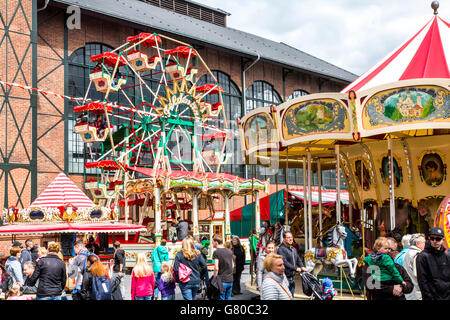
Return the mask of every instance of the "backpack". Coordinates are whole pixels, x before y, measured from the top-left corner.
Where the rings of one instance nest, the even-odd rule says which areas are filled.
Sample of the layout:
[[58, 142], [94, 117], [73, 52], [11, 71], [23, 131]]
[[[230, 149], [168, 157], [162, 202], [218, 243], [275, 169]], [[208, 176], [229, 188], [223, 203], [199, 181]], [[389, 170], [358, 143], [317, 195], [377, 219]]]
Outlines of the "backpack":
[[111, 281], [105, 276], [99, 277], [93, 276], [92, 281], [92, 286], [91, 299], [94, 300], [112, 300], [111, 293]]
[[190, 281], [190, 274], [192, 273], [192, 269], [180, 262], [178, 270], [178, 277], [181, 283], [186, 283]]

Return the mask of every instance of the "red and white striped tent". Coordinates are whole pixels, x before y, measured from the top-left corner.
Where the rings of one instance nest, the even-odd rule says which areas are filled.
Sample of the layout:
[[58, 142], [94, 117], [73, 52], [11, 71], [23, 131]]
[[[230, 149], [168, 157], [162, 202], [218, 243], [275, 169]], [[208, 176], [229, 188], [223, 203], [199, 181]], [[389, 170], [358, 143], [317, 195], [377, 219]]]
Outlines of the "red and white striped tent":
[[[321, 193], [322, 203], [324, 206], [328, 206], [335, 205], [337, 200], [337, 190], [322, 190]], [[304, 200], [304, 192], [303, 187], [299, 189], [289, 189], [290, 196], [297, 199]], [[319, 205], [319, 193], [317, 188], [312, 188], [311, 193], [312, 197], [311, 201], [313, 206]], [[340, 202], [348, 206], [349, 202], [349, 194], [347, 190], [341, 190], [340, 195]], [[307, 197], [309, 192], [306, 192]]]
[[413, 36], [389, 54], [374, 66], [341, 91], [341, 93], [347, 93], [352, 90], [356, 92], [368, 89], [383, 84], [404, 80], [430, 78], [450, 78], [450, 74], [448, 60], [450, 60], [450, 24], [436, 15]]
[[51, 208], [55, 208], [69, 204], [76, 207], [83, 208], [90, 208], [96, 205], [76, 186], [74, 182], [67, 177], [64, 173], [60, 173], [48, 186], [30, 206], [31, 207]]
[[[83, 222], [61, 222], [37, 224], [31, 223], [15, 223], [6, 225], [0, 227], [0, 235], [36, 234], [63, 233], [113, 233], [136, 232], [145, 232], [147, 228], [144, 226], [131, 224], [121, 223], [115, 221], [95, 222]], [[29, 207], [55, 208], [69, 204], [78, 208], [90, 208], [96, 206], [64, 173], [60, 173]]]

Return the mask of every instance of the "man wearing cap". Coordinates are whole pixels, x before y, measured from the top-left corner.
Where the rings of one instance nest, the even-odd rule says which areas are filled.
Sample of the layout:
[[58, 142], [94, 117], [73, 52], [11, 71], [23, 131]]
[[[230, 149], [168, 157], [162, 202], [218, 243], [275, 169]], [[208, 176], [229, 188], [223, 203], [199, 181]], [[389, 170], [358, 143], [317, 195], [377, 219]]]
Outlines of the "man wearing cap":
[[446, 253], [443, 245], [444, 233], [442, 229], [438, 227], [432, 227], [424, 250], [418, 254], [416, 263], [417, 271], [417, 278], [423, 300], [450, 300], [450, 256]]

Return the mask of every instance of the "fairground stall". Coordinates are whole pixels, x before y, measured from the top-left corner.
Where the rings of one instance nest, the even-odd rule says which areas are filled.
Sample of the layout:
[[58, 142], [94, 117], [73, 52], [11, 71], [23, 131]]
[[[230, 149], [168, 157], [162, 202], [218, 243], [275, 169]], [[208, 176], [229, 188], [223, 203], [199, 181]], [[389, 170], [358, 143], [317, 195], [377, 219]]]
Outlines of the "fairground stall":
[[[11, 235], [11, 241], [14, 241], [16, 235], [41, 235], [42, 237], [40, 245], [46, 247], [49, 242], [53, 241], [61, 243], [61, 251], [66, 262], [75, 255], [73, 247], [76, 240], [83, 240], [87, 243], [89, 237], [93, 237], [100, 249], [99, 257], [104, 264], [109, 265], [113, 255], [112, 243], [116, 235], [127, 232], [144, 232], [147, 228], [139, 225], [120, 223], [116, 211], [109, 208], [96, 206], [64, 173], [60, 173], [28, 208], [20, 209], [13, 207], [4, 210], [3, 215], [4, 225], [0, 227], [0, 235], [5, 236]], [[68, 279], [69, 290], [72, 285]]]
[[[95, 202], [118, 210], [125, 223], [131, 220], [147, 226], [147, 232], [139, 235], [126, 233], [121, 241], [130, 258], [140, 251], [151, 252], [152, 248], [168, 237], [168, 230], [179, 216], [189, 222], [194, 236], [201, 235], [209, 239], [217, 232], [226, 240], [231, 240], [230, 223], [230, 197], [252, 195], [258, 199], [260, 192], [268, 191], [268, 182], [254, 179], [244, 179], [221, 172], [221, 167], [231, 156], [231, 134], [222, 96], [223, 90], [197, 51], [190, 45], [159, 34], [142, 33], [127, 38], [127, 42], [114, 50], [91, 57], [90, 82], [85, 97], [75, 109], [76, 116], [75, 132], [80, 135], [88, 151], [85, 173], [84, 188], [90, 192]], [[176, 242], [168, 241], [170, 259], [181, 249], [181, 241]], [[199, 83], [196, 76], [205, 72], [213, 83]], [[86, 97], [101, 95], [102, 100], [92, 101]], [[205, 210], [207, 215], [200, 219], [200, 210]]]
[[[450, 56], [449, 24], [437, 15], [437, 7], [434, 1], [434, 16], [413, 36], [339, 93], [322, 93], [303, 96], [276, 106], [255, 109], [240, 120], [241, 143], [246, 163], [287, 168], [304, 166], [305, 177], [331, 163], [336, 169], [338, 177], [343, 176], [346, 182], [351, 203], [348, 221], [342, 221], [341, 200], [336, 201], [336, 222], [354, 223], [361, 228], [364, 246], [371, 248], [376, 236], [389, 234], [400, 240], [403, 234], [417, 232], [427, 233], [433, 225], [443, 225], [446, 210], [443, 205], [437, 218], [436, 213], [441, 200], [450, 192], [450, 182], [447, 178], [447, 164], [450, 151], [450, 97], [449, 93], [450, 75], [448, 60]], [[308, 247], [312, 248], [311, 234], [312, 220], [311, 209], [307, 211], [304, 226]], [[310, 195], [312, 190], [310, 181], [304, 183]], [[340, 178], [337, 182], [338, 199], [340, 194]], [[319, 260], [313, 253], [304, 257]]]

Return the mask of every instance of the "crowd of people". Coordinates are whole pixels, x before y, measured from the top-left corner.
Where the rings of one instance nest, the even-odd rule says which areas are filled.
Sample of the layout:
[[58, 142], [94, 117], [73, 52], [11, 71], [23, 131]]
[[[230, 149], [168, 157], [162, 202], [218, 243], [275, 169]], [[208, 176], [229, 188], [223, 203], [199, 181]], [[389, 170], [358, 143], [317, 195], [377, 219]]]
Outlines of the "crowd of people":
[[[67, 300], [69, 296], [74, 300], [123, 300], [125, 296], [124, 276], [125, 272], [125, 253], [117, 240], [113, 245], [114, 255], [110, 270], [98, 257], [98, 246], [91, 237], [87, 244], [82, 240], [76, 241], [73, 246], [74, 256], [65, 263], [59, 243], [49, 243], [47, 248], [34, 246], [32, 239], [25, 241], [26, 248], [22, 248], [22, 244], [16, 241], [12, 243], [9, 257], [4, 265], [0, 264], [1, 269], [0, 289], [8, 300], [28, 300], [34, 298], [38, 300]], [[144, 253], [137, 253], [135, 266], [131, 269], [131, 282], [130, 295], [132, 300], [175, 300], [175, 288], [178, 286], [185, 300], [195, 300], [200, 289], [207, 290], [207, 285], [213, 283], [208, 290], [210, 299], [229, 300], [232, 294], [241, 294], [240, 279], [245, 263], [245, 252], [238, 237], [224, 244], [221, 237], [217, 234], [212, 240], [215, 251], [213, 257], [215, 261], [213, 275], [210, 280], [206, 263], [208, 252], [205, 242], [196, 237], [186, 235], [183, 239], [181, 249], [176, 255], [174, 260], [170, 261], [164, 238], [153, 251], [149, 260]], [[70, 278], [74, 283], [70, 294], [66, 294]]]
[[443, 244], [445, 240], [444, 231], [438, 227], [432, 227], [427, 237], [421, 233], [407, 234], [403, 236], [401, 243], [403, 248], [399, 253], [397, 241], [393, 238], [380, 237], [376, 239], [372, 253], [364, 258], [364, 264], [362, 272], [364, 282], [367, 292], [368, 299], [373, 300], [450, 300], [450, 256]]
[[[65, 262], [59, 243], [51, 242], [46, 248], [35, 246], [32, 240], [26, 240], [24, 249], [19, 241], [14, 241], [9, 251], [9, 256], [5, 263], [0, 265], [0, 291], [9, 300], [67, 300], [69, 296], [73, 300], [124, 300], [125, 252], [118, 241], [113, 243], [114, 257], [110, 262], [110, 269], [98, 256], [98, 249], [92, 238], [87, 244], [81, 240], [76, 241], [73, 248], [76, 255]], [[131, 282], [130, 295], [132, 300], [174, 300], [177, 285], [184, 300], [196, 300], [202, 290], [210, 300], [230, 300], [232, 295], [241, 295], [241, 277], [245, 263], [245, 251], [237, 236], [224, 243], [221, 235], [215, 234], [211, 240], [213, 249], [212, 258], [214, 262], [213, 272], [209, 274], [207, 266], [208, 245], [197, 237], [187, 235], [183, 238], [181, 248], [171, 262], [165, 240], [161, 241], [149, 258], [143, 253], [137, 253], [135, 266], [131, 269]], [[371, 253], [365, 256], [361, 270], [366, 293], [369, 300], [450, 300], [450, 257], [443, 245], [444, 233], [441, 228], [433, 227], [427, 236], [420, 233], [404, 235], [401, 242], [402, 250], [398, 252], [398, 243], [394, 238], [380, 237], [376, 239]], [[267, 224], [263, 223], [263, 229], [254, 253], [256, 284], [261, 300], [293, 300], [296, 284], [294, 280], [295, 275], [306, 271], [291, 232], [281, 228], [281, 232], [272, 232], [269, 237]], [[70, 278], [73, 282], [71, 293], [66, 294]], [[332, 283], [321, 281], [332, 291]]]

